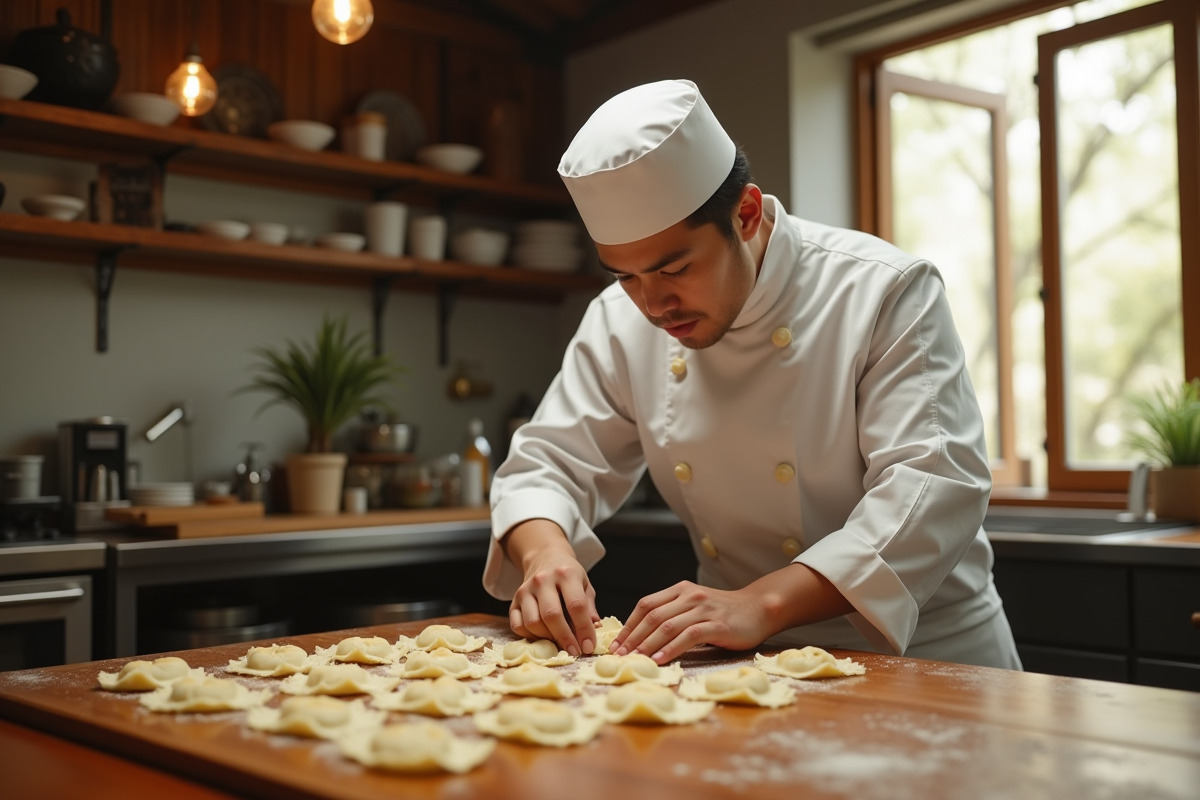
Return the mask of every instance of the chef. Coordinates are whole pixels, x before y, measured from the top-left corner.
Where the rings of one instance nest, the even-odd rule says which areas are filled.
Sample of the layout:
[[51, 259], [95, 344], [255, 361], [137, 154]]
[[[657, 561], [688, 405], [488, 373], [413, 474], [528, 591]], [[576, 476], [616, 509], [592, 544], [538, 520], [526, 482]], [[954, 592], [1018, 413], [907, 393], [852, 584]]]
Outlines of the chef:
[[586, 573], [606, 552], [593, 528], [619, 508], [646, 468], [663, 498], [687, 527], [699, 564], [697, 578], [643, 597], [610, 648], [617, 653], [640, 652], [664, 664], [699, 643], [741, 650], [761, 645], [838, 647], [1017, 669], [1021, 666], [991, 573], [993, 554], [981, 526], [991, 487], [982, 420], [939, 274], [933, 265], [868, 235], [799, 219], [750, 181], [748, 161], [722, 127], [693, 82], [671, 79], [631, 88], [604, 103], [580, 129], [558, 168], [613, 283], [592, 301], [535, 416], [514, 435], [510, 455], [496, 474], [491, 494], [493, 535], [483, 583], [496, 598], [510, 599], [510, 626], [519, 636], [554, 639], [571, 654], [592, 652], [597, 598]]

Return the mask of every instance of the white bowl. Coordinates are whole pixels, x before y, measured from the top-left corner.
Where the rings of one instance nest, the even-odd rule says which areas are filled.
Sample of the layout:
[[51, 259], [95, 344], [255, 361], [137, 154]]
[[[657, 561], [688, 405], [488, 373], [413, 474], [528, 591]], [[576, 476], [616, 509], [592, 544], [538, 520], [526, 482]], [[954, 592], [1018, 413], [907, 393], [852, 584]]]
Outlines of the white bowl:
[[345, 232], [334, 232], [319, 236], [315, 241], [316, 246], [348, 252], [357, 252], [363, 249], [365, 242], [365, 237], [361, 234]]
[[475, 169], [482, 161], [483, 153], [480, 148], [464, 144], [446, 143], [425, 146], [417, 150], [413, 157], [420, 164], [452, 173], [465, 174]]
[[249, 233], [248, 238], [253, 241], [277, 245], [285, 243], [289, 234], [289, 227], [283, 223], [263, 222], [252, 222], [249, 226]]
[[0, 97], [11, 99], [20, 99], [30, 92], [38, 82], [37, 76], [33, 73], [15, 66], [0, 64]]
[[177, 117], [180, 112], [179, 106], [172, 100], [164, 95], [144, 92], [127, 92], [115, 96], [109, 101], [116, 114], [152, 124], [163, 126], [171, 124]]
[[61, 195], [38, 195], [24, 198], [22, 202], [23, 208], [30, 214], [63, 221], [70, 221], [76, 219], [85, 208], [84, 201], [76, 197]]
[[494, 266], [502, 263], [508, 251], [509, 233], [479, 228], [472, 228], [456, 234], [451, 238], [450, 249], [452, 256], [457, 260], [472, 264]]
[[322, 150], [333, 140], [335, 133], [334, 128], [324, 123], [306, 120], [285, 120], [271, 123], [267, 129], [267, 133], [270, 138], [305, 150], [316, 151]]
[[196, 231], [209, 236], [231, 240], [244, 240], [249, 232], [250, 226], [243, 222], [231, 220], [213, 220], [196, 225]]

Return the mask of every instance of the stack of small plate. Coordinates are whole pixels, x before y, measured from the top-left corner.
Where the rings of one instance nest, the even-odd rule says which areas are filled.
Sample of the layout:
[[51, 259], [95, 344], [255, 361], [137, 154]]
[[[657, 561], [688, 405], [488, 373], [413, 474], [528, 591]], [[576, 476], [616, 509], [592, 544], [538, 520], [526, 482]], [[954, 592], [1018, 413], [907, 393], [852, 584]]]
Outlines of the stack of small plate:
[[130, 501], [135, 506], [186, 506], [194, 504], [194, 488], [192, 484], [187, 482], [168, 482], [166, 483], [145, 483], [134, 485], [129, 488]]
[[514, 265], [543, 271], [560, 272], [575, 271], [579, 266], [585, 250], [578, 245], [579, 227], [576, 223], [560, 220], [531, 220], [517, 225], [515, 229], [515, 242], [511, 254]]

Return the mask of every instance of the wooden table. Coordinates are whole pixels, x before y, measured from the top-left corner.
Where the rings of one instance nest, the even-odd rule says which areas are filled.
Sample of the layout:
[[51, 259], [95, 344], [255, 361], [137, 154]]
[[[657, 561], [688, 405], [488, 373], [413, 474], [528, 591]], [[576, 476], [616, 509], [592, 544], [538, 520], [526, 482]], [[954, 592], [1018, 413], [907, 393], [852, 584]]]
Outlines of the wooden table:
[[[0, 674], [0, 730], [0, 793], [11, 800], [85, 794], [100, 797], [99, 784], [120, 786], [115, 795], [130, 797], [219, 797], [230, 796], [353, 798], [620, 798], [881, 798], [1195, 798], [1200, 795], [1200, 694], [857, 653], [865, 676], [798, 684], [800, 702], [778, 711], [720, 705], [709, 720], [687, 727], [606, 726], [591, 744], [562, 750], [501, 743], [485, 765], [462, 776], [403, 777], [368, 771], [341, 759], [333, 745], [255, 733], [243, 727], [240, 713], [171, 716], [142, 712], [135, 698], [96, 690], [96, 672], [118, 669], [127, 659]], [[308, 650], [333, 644], [348, 635], [416, 635], [429, 621], [287, 638]], [[748, 663], [753, 654], [704, 649], [694, 650], [682, 664], [693, 674], [718, 666]], [[512, 638], [503, 619], [478, 614], [440, 620], [474, 633], [505, 641]], [[190, 663], [214, 671], [247, 649], [243, 644], [180, 652]], [[459, 733], [472, 731], [469, 719], [448, 722]]]

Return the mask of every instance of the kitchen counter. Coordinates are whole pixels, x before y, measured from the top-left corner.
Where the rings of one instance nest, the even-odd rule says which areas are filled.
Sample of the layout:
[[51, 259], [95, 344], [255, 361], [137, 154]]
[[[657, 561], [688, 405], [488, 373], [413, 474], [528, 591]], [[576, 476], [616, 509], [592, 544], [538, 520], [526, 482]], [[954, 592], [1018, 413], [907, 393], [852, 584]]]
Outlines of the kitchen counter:
[[[133, 698], [96, 690], [97, 671], [119, 669], [124, 659], [0, 674], [0, 771], [6, 776], [5, 795], [13, 800], [70, 794], [115, 782], [122, 796], [379, 798], [398, 797], [581, 798], [780, 798], [1023, 797], [1192, 798], [1200, 781], [1200, 694], [878, 655], [835, 653], [852, 656], [868, 669], [864, 676], [798, 684], [799, 703], [776, 711], [721, 705], [708, 720], [686, 727], [606, 726], [591, 744], [563, 749], [530, 747], [502, 742], [482, 767], [462, 776], [403, 777], [368, 771], [340, 759], [333, 745], [253, 733], [242, 726], [242, 713], [170, 716], [144, 713]], [[334, 644], [346, 635], [416, 635], [429, 621], [287, 638], [307, 650]], [[748, 663], [750, 655], [700, 647], [682, 660], [686, 673]], [[217, 675], [228, 660], [244, 654], [246, 643], [177, 653]], [[494, 640], [512, 638], [502, 618], [471, 615], [440, 620]], [[454, 731], [473, 736], [467, 720], [449, 721]], [[54, 778], [24, 774], [33, 766], [56, 773]], [[162, 788], [180, 784], [189, 791], [177, 794]], [[74, 788], [45, 794], [44, 786]], [[57, 776], [78, 776], [74, 787]], [[104, 772], [83, 771], [96, 762]]]

